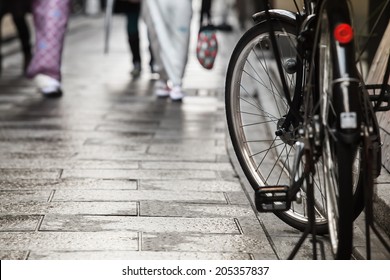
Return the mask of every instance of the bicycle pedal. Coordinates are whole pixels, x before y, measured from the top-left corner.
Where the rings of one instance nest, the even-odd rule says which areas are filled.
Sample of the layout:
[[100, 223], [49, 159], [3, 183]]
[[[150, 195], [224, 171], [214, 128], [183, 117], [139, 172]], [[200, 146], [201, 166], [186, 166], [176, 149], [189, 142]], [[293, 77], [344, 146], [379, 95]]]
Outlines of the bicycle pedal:
[[255, 192], [255, 201], [256, 209], [260, 212], [266, 212], [285, 211], [290, 209], [291, 202], [288, 196], [288, 192], [289, 188], [288, 186], [279, 185], [277, 186], [273, 186], [259, 187]]
[[[390, 85], [372, 84], [370, 84], [365, 86], [369, 93], [369, 97], [371, 102], [373, 102], [373, 107], [376, 112], [381, 111], [386, 111], [390, 110]], [[381, 94], [376, 93], [380, 90]], [[377, 106], [378, 103], [380, 103], [380, 106]]]

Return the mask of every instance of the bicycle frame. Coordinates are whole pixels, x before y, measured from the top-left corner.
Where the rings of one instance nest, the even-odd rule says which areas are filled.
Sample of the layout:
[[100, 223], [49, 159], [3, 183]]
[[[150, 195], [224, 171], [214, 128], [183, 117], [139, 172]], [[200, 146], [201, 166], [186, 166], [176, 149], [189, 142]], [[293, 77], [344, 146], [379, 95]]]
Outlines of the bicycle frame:
[[[329, 41], [333, 59], [337, 61], [335, 69], [332, 69], [334, 74], [333, 96], [335, 101], [336, 111], [350, 118], [343, 123], [343, 119], [338, 116], [338, 120], [337, 129], [342, 129], [346, 127], [349, 120], [352, 126], [345, 130], [341, 137], [347, 143], [356, 143], [360, 136], [360, 128], [361, 120], [353, 116], [360, 117], [361, 99], [357, 94], [359, 91], [359, 78], [355, 63], [355, 48], [353, 39], [347, 43], [340, 43], [333, 39]], [[298, 20], [300, 27], [299, 34], [301, 40], [298, 41], [297, 52], [297, 61], [302, 64], [304, 59], [312, 65], [315, 65], [314, 61], [317, 50], [312, 48], [317, 45], [318, 38], [317, 34], [321, 23], [318, 17], [321, 13], [326, 3], [326, 13], [329, 19], [329, 30], [334, 30], [339, 23], [351, 25], [349, 9], [347, 1], [333, 0], [305, 1], [304, 3], [304, 10], [302, 14], [293, 15], [285, 11], [275, 10], [267, 10], [261, 13], [258, 13], [253, 17], [255, 21], [264, 20], [270, 20], [275, 13], [281, 15], [288, 20]], [[286, 118], [283, 128], [286, 129], [292, 124], [296, 128], [301, 120], [296, 109], [303, 103], [303, 94], [312, 94], [312, 89], [314, 89], [315, 98], [319, 100], [318, 91], [318, 81], [312, 81], [315, 87], [304, 88], [304, 85], [297, 85], [293, 98], [290, 102], [291, 108]], [[282, 74], [282, 70], [278, 70], [284, 86], [285, 82]], [[291, 98], [285, 90], [286, 100]], [[274, 53], [279, 53], [278, 49], [274, 46]], [[301, 93], [306, 90], [310, 91], [307, 93]], [[302, 77], [304, 73], [297, 73]], [[303, 68], [298, 65], [298, 70]], [[312, 75], [307, 78], [310, 80]]]

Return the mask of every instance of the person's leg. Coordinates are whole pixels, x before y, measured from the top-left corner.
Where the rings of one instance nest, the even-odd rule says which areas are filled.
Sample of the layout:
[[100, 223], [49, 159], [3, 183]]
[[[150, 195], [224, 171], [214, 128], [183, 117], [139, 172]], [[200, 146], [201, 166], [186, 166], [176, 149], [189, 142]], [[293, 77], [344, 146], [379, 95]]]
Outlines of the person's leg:
[[2, 19], [3, 15], [1, 14], [1, 10], [0, 13], [0, 76], [2, 73], [2, 55], [1, 51], [2, 41], [1, 37], [2, 39], [2, 29], [1, 31], [2, 27], [1, 29], [2, 23]]
[[207, 23], [210, 23], [211, 19], [211, 8], [212, 0], [202, 0], [201, 6], [200, 21], [200, 25], [201, 27], [204, 23], [204, 17], [205, 15], [207, 19]]
[[190, 38], [190, 29], [192, 14], [192, 7], [190, 1], [170, 0], [164, 0], [170, 2], [170, 6], [168, 11], [174, 8], [179, 11], [170, 17], [170, 23], [171, 28], [168, 29], [169, 37], [171, 38], [172, 44], [170, 47], [174, 50], [166, 50], [167, 58], [169, 53], [171, 54], [170, 59], [171, 70], [168, 73], [173, 86], [170, 94], [171, 100], [178, 101], [184, 97], [184, 93], [182, 89], [182, 79], [183, 79], [187, 63]]
[[[61, 59], [66, 29], [70, 11], [70, 0], [33, 0], [32, 5], [32, 11], [34, 18], [35, 29], [36, 35], [34, 53], [32, 60], [28, 68], [27, 73], [28, 77], [34, 78], [34, 77], [38, 78], [38, 85], [43, 93], [46, 94], [42, 87], [49, 84], [48, 89], [55, 88], [60, 91], [61, 71]], [[45, 79], [39, 79], [43, 77]]]
[[159, 6], [159, 0], [143, 0], [142, 5], [142, 16], [147, 28], [149, 42], [149, 46], [151, 51], [151, 63], [153, 63], [153, 67], [157, 64], [158, 68], [154, 68], [159, 75], [159, 80], [155, 82], [154, 87], [154, 94], [158, 97], [164, 98], [169, 96], [170, 89], [167, 83], [168, 79], [168, 75], [164, 66], [162, 59], [161, 33], [165, 28], [161, 29], [162, 20], [159, 9], [155, 8]]
[[126, 14], [127, 18], [127, 28], [128, 40], [132, 55], [133, 68], [132, 75], [137, 76], [140, 74], [141, 68], [140, 44], [138, 24], [140, 13], [140, 3], [136, 3], [129, 6], [131, 10]]
[[[151, 11], [152, 21], [154, 21], [155, 33], [155, 39], [158, 44], [159, 48], [157, 49], [159, 57], [161, 61], [161, 65], [167, 75], [173, 86], [170, 92], [170, 96], [172, 100], [180, 100], [183, 98], [184, 94], [181, 89], [182, 81], [187, 63], [191, 20], [192, 14], [192, 8], [191, 1], [175, 0], [150, 0], [146, 3], [153, 4], [148, 7]], [[175, 10], [175, 14], [171, 12]]]
[[27, 7], [28, 3], [23, 0], [14, 0], [10, 6], [11, 12], [21, 43], [24, 57], [23, 72], [25, 73], [30, 62], [32, 57], [30, 37], [30, 31], [26, 21], [25, 15], [26, 15], [28, 9]]
[[158, 73], [158, 67], [160, 67], [156, 64], [153, 52], [153, 50], [152, 46], [150, 42], [151, 41], [149, 31], [147, 31], [149, 44], [149, 48], [150, 59], [149, 63], [151, 71], [154, 75], [154, 73]]
[[1, 51], [2, 41], [1, 37], [2, 39], [2, 20], [5, 13], [5, 3], [2, 1], [0, 1], [0, 76], [2, 72], [2, 55]]

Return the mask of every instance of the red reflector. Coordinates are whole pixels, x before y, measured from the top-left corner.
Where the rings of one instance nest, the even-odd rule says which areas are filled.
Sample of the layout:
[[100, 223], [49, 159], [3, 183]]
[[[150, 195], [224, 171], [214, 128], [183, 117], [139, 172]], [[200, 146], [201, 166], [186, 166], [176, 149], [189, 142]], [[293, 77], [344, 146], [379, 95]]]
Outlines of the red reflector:
[[354, 35], [352, 27], [348, 24], [343, 23], [336, 26], [336, 27], [334, 30], [334, 36], [337, 41], [343, 44], [349, 43], [352, 39]]

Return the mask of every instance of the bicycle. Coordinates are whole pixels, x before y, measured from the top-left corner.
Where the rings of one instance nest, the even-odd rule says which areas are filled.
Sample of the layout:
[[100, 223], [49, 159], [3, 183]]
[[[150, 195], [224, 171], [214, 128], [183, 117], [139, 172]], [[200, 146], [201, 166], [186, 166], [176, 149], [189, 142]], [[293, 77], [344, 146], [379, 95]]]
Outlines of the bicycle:
[[[265, 1], [266, 10], [253, 15], [256, 24], [245, 33], [238, 42], [232, 54], [228, 67], [225, 89], [226, 115], [230, 137], [239, 162], [255, 193], [256, 210], [263, 212], [272, 212], [289, 225], [306, 233], [321, 234], [329, 233], [332, 251], [336, 259], [349, 259], [352, 252], [353, 222], [363, 210], [366, 203], [372, 197], [367, 198], [367, 188], [372, 188], [374, 178], [379, 176], [381, 167], [381, 146], [379, 128], [375, 112], [390, 109], [385, 105], [390, 101], [388, 81], [389, 69], [385, 75], [382, 85], [366, 85], [356, 62], [357, 57], [349, 0], [303, 0], [303, 9], [299, 9], [296, 0], [294, 0], [298, 13], [285, 10], [269, 9], [269, 3]], [[371, 92], [374, 88], [382, 90], [379, 95]]]

